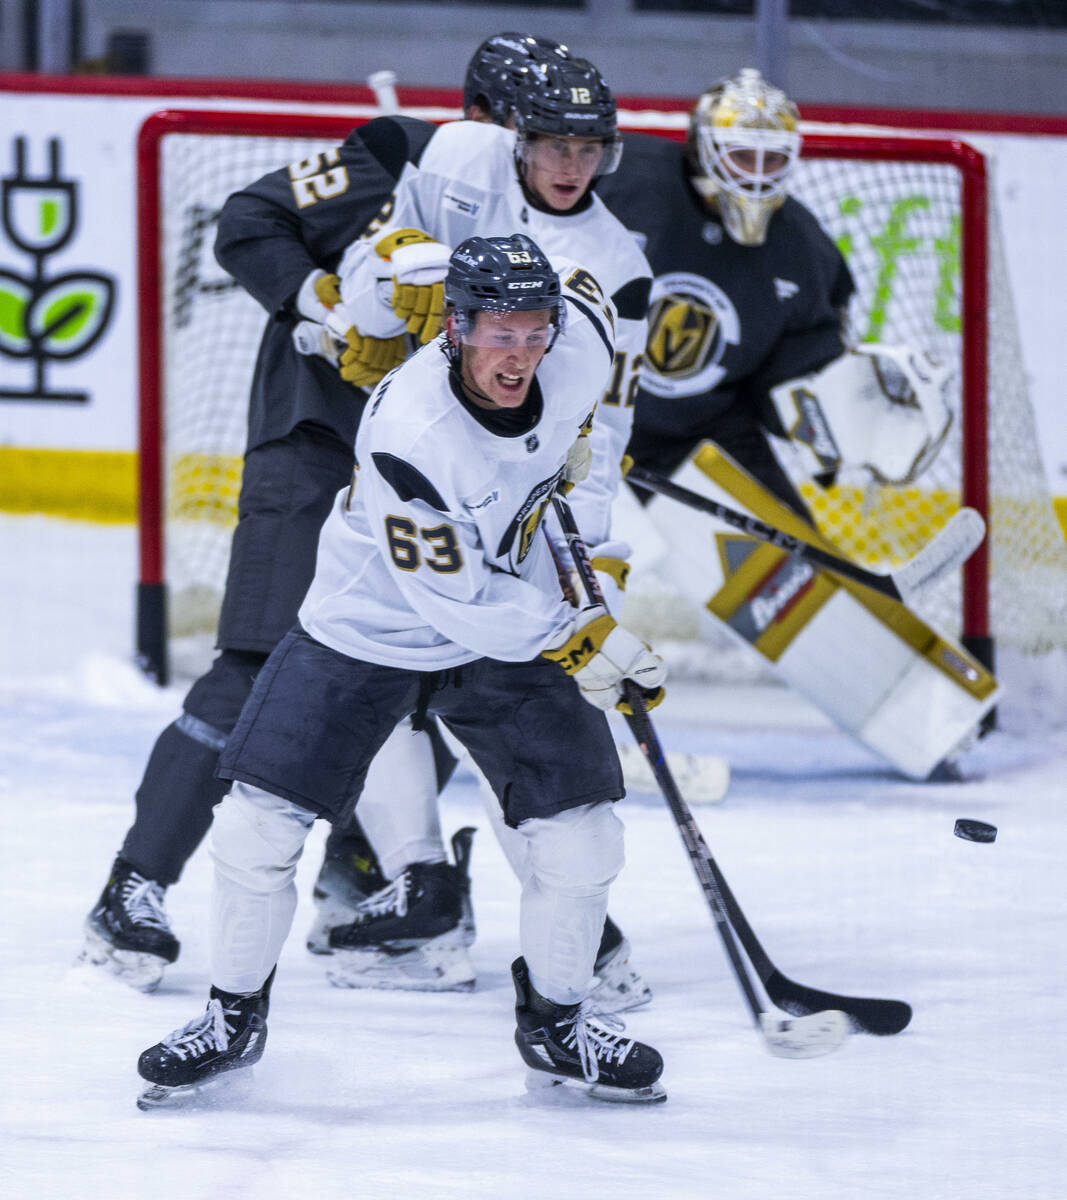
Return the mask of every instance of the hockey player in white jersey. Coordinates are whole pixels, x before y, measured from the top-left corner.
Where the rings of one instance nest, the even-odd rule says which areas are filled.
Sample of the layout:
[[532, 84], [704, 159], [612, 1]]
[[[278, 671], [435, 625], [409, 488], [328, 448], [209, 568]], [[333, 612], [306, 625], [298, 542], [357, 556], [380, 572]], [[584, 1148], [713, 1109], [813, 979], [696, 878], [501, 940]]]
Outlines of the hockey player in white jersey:
[[[618, 484], [620, 462], [630, 435], [633, 396], [645, 341], [650, 268], [631, 237], [591, 190], [592, 180], [615, 169], [620, 152], [614, 99], [596, 68], [559, 47], [525, 55], [517, 72], [509, 39], [522, 46], [529, 40], [502, 34], [478, 50], [479, 77], [465, 89], [465, 103], [472, 109], [482, 97], [500, 123], [510, 102], [517, 130], [469, 121], [442, 126], [430, 140], [416, 165], [407, 165], [379, 220], [346, 254], [340, 266], [341, 301], [329, 318], [335, 333], [357, 328], [361, 337], [394, 338], [403, 331], [415, 342], [432, 339], [441, 324], [442, 278], [451, 248], [470, 234], [500, 234], [517, 227], [530, 234], [547, 252], [585, 263], [612, 300], [616, 313], [617, 353], [591, 436], [593, 470], [572, 499], [613, 608], [618, 606], [629, 547], [610, 538], [610, 509]], [[473, 977], [442, 979], [417, 946], [419, 926], [446, 899], [416, 888], [413, 895], [399, 896], [396, 885], [412, 886], [403, 874], [421, 875], [420, 861], [444, 861], [435, 787], [420, 786], [415, 764], [397, 753], [395, 770], [403, 773], [403, 807], [368, 796], [359, 816], [391, 884], [359, 907], [346, 960], [330, 962], [326, 975], [336, 986], [424, 988], [472, 986]], [[652, 993], [629, 963], [629, 943], [609, 918], [598, 958], [599, 1001], [606, 1009], [627, 1009], [648, 1001]], [[527, 869], [524, 851], [498, 827], [507, 854], [521, 880]], [[331, 949], [320, 921], [308, 941], [319, 953]], [[404, 939], [409, 952], [396, 954], [397, 939]], [[444, 909], [453, 910], [461, 899], [451, 896]], [[453, 936], [464, 934], [456, 921]]]
[[295, 628], [270, 655], [221, 757], [220, 776], [236, 781], [216, 811], [211, 837], [216, 876], [212, 921], [212, 989], [205, 1013], [140, 1055], [138, 1070], [148, 1084], [139, 1106], [163, 1105], [253, 1064], [264, 1052], [270, 984], [296, 907], [295, 867], [315, 817], [340, 818], [349, 810], [375, 753], [404, 716], [434, 714], [447, 724], [491, 782], [507, 821], [527, 841], [532, 869], [521, 894], [519, 959], [513, 964], [518, 1047], [534, 1086], [575, 1085], [599, 1099], [644, 1103], [664, 1099], [659, 1053], [596, 1022], [585, 1006], [611, 883], [623, 864], [622, 827], [610, 803], [623, 794], [621, 771], [604, 711], [621, 702], [623, 680], [635, 680], [656, 704], [666, 674], [661, 660], [598, 605], [575, 611], [563, 598], [541, 521], [556, 488], [578, 481], [589, 467], [583, 444], [614, 356], [613, 309], [586, 268], [556, 271], [531, 239], [520, 235], [468, 239], [453, 253], [444, 289], [448, 308], [445, 333], [385, 378], [375, 391], [359, 428], [353, 484], [340, 493], [320, 537], [316, 573]]

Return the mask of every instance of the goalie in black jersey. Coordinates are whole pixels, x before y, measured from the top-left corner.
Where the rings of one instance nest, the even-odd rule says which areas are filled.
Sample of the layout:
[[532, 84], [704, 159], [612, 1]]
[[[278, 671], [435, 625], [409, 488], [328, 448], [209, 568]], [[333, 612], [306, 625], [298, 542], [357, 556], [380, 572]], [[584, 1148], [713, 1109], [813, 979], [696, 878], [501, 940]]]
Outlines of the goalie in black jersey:
[[[845, 258], [812, 213], [789, 193], [801, 148], [798, 111], [786, 95], [748, 67], [703, 92], [691, 113], [686, 143], [627, 133], [620, 170], [597, 181], [597, 192], [637, 239], [654, 270], [649, 329], [628, 452], [636, 464], [803, 539], [816, 537], [808, 507], [776, 452], [798, 460], [808, 476], [823, 486], [838, 478], [910, 486], [939, 452], [952, 421], [945, 394], [951, 371], [914, 346], [846, 343], [845, 322], [855, 285]], [[899, 603], [877, 604], [787, 556], [773, 557], [705, 515], [634, 488], [644, 506], [615, 516], [616, 535], [651, 546], [658, 583], [689, 601], [717, 655], [736, 645], [742, 658], [776, 674], [879, 757], [910, 778], [923, 779], [967, 745], [992, 701], [996, 683], [982, 666]], [[628, 619], [640, 626], [637, 604], [631, 587]], [[947, 659], [967, 665], [962, 672], [945, 672]], [[647, 603], [668, 607], [661, 594]]]
[[748, 68], [705, 91], [692, 111], [685, 145], [644, 134], [624, 134], [625, 152], [617, 172], [598, 181], [597, 192], [643, 246], [654, 272], [647, 345], [629, 452], [637, 464], [670, 475], [704, 439], [711, 439], [779, 499], [808, 521], [808, 510], [768, 442], [768, 434], [793, 438], [814, 474], [828, 481], [839, 467], [865, 467], [877, 478], [900, 482], [917, 476], [941, 445], [950, 417], [941, 395], [947, 374], [920, 353], [893, 347], [846, 345], [842, 324], [855, 287], [847, 263], [813, 214], [787, 191], [801, 148], [798, 111], [785, 94]]
[[[218, 261], [269, 313], [251, 384], [247, 439], [239, 510], [217, 638], [218, 656], [185, 697], [182, 714], [157, 739], [136, 794], [136, 814], [101, 894], [86, 921], [83, 961], [110, 971], [135, 988], [151, 992], [180, 951], [165, 910], [164, 897], [201, 841], [229, 784], [214, 777], [219, 755], [258, 672], [277, 641], [292, 627], [313, 573], [318, 532], [338, 491], [350, 482], [353, 442], [370, 387], [407, 355], [405, 338], [361, 338], [353, 329], [339, 354], [320, 355], [322, 325], [338, 298], [335, 270], [344, 251], [387, 201], [406, 163], [417, 161], [437, 126], [410, 118], [390, 115], [357, 127], [338, 148], [274, 171], [229, 198], [220, 214], [216, 250]], [[465, 116], [503, 125], [511, 120], [515, 85], [530, 63], [566, 59], [566, 49], [552, 40], [504, 32], [482, 42], [469, 62], [464, 88]], [[328, 930], [351, 920], [355, 905], [388, 884], [358, 822], [333, 829], [315, 889], [318, 916], [308, 946], [329, 954]], [[375, 762], [367, 788], [394, 795], [405, 787], [436, 792], [456, 763], [432, 721], [426, 732], [397, 734]], [[448, 864], [439, 833], [424, 846], [406, 847], [416, 859], [431, 860], [440, 883], [463, 914], [452, 923], [462, 959], [474, 933], [468, 900], [469, 833], [453, 839], [455, 865]], [[604, 1006], [650, 994], [628, 962], [628, 943], [609, 918], [598, 958], [598, 978], [612, 993]], [[384, 970], [370, 975], [367, 986], [440, 986], [440, 980]], [[397, 936], [411, 937], [414, 914]]]

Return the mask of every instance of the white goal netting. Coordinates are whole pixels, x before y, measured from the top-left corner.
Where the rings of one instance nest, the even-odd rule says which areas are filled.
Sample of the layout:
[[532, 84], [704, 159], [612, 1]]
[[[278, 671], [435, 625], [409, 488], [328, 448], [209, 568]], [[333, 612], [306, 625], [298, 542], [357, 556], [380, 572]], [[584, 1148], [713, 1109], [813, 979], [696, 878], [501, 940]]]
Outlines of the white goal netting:
[[[217, 265], [212, 252], [216, 215], [228, 195], [267, 172], [336, 145], [336, 138], [172, 132], [162, 139], [159, 161], [161, 262], [166, 578], [170, 594], [170, 633], [174, 637], [212, 628], [220, 603], [240, 478], [249, 385], [265, 314]], [[961, 206], [960, 172], [952, 164], [923, 161], [864, 161], [852, 156], [856, 137], [847, 129], [819, 134], [835, 139], [834, 157], [803, 161], [797, 172], [796, 195], [815, 212], [847, 257], [859, 290], [849, 318], [853, 340], [912, 344], [957, 367], [953, 392], [955, 419], [945, 448], [917, 484], [902, 488], [864, 486], [861, 480], [845, 480], [827, 491], [798, 478], [824, 533], [850, 556], [867, 566], [890, 565], [912, 555], [940, 528], [962, 501], [965, 449], [961, 436], [966, 400], [960, 389], [964, 348], [973, 333], [961, 309], [961, 256], [974, 233]], [[1067, 645], [1067, 547], [1055, 516], [1041, 462], [995, 208], [991, 202], [987, 236], [989, 305], [987, 438], [983, 462], [969, 468], [988, 471], [990, 575], [966, 586], [988, 588], [989, 634], [1001, 645], [1037, 655]], [[919, 605], [921, 615], [950, 636], [965, 634], [963, 584], [960, 576], [948, 579]], [[657, 613], [669, 634], [696, 630], [674, 596], [653, 584], [644, 589], [635, 577], [635, 611]], [[677, 114], [663, 114], [662, 128], [678, 128]], [[641, 127], [655, 132], [656, 114], [645, 114]], [[315, 117], [308, 116], [308, 134], [315, 133]]]

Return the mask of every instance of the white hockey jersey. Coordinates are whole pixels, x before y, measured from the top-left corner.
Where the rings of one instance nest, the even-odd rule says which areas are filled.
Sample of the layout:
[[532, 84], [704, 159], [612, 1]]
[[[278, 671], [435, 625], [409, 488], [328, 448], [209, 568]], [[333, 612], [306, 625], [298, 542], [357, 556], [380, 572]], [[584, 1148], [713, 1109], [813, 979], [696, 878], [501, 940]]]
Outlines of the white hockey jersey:
[[619, 467], [632, 430], [634, 397], [647, 334], [644, 306], [652, 270], [633, 237], [593, 192], [590, 204], [579, 212], [547, 213], [527, 203], [514, 162], [515, 133], [497, 126], [462, 120], [443, 125], [428, 142], [418, 166], [406, 165], [390, 202], [365, 235], [350, 247], [339, 266], [342, 300], [360, 330], [375, 337], [392, 336], [404, 330], [388, 304], [392, 285], [379, 289], [378, 284], [392, 275], [389, 263], [375, 252], [375, 246], [397, 229], [418, 228], [453, 249], [469, 236], [505, 236], [517, 233], [529, 235], [550, 259], [567, 258], [585, 266], [608, 297], [640, 295], [639, 320], [627, 316], [628, 305], [622, 302], [616, 329], [616, 371], [607, 379], [592, 436], [594, 460], [590, 476], [569, 498], [590, 546], [610, 538], [610, 505], [619, 484]]
[[506, 436], [492, 431], [492, 414], [463, 406], [442, 347], [443, 337], [423, 348], [382, 380], [370, 398], [357, 435], [354, 484], [340, 493], [320, 535], [315, 576], [299, 613], [300, 624], [317, 640], [353, 658], [422, 671], [443, 669], [484, 657], [508, 661], [529, 661], [560, 636], [575, 613], [563, 599], [555, 565], [540, 526], [572, 446], [594, 409], [609, 376], [614, 347], [611, 303], [594, 306], [564, 282], [573, 272], [563, 272], [566, 328], [538, 367], [527, 403], [532, 420], [522, 432]]

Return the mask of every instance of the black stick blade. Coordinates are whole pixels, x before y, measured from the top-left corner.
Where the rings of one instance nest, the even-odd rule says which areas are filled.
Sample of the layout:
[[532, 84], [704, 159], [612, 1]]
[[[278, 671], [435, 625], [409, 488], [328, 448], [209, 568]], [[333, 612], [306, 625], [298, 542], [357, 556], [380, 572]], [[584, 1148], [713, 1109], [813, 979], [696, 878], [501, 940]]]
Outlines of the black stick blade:
[[802, 1016], [826, 1010], [839, 1010], [849, 1017], [853, 1031], [882, 1036], [899, 1033], [910, 1023], [913, 1009], [906, 1002], [888, 999], [851, 997], [823, 991], [794, 982], [775, 968], [763, 982], [769, 998], [777, 1006], [794, 1016]]

